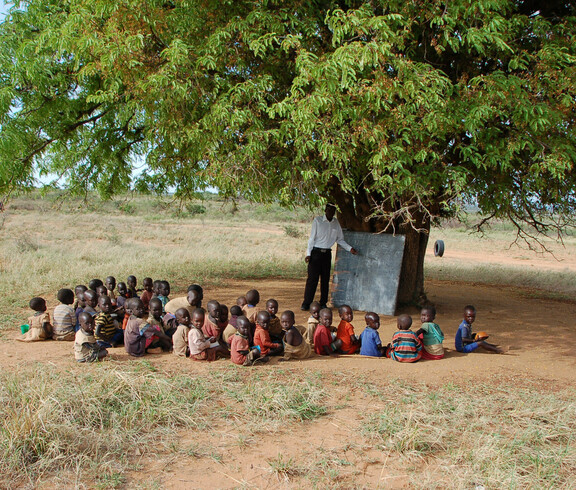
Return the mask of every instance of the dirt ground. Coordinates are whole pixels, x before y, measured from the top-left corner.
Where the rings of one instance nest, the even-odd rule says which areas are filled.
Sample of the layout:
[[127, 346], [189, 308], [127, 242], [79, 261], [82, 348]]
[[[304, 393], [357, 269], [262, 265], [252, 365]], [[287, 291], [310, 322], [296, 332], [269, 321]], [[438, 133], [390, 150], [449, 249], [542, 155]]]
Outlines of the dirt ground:
[[[446, 335], [447, 358], [440, 361], [422, 361], [413, 365], [405, 365], [388, 360], [349, 356], [329, 358], [317, 357], [304, 361], [292, 361], [282, 365], [282, 369], [316, 371], [330, 376], [339, 371], [383, 385], [399, 379], [414, 383], [423, 383], [433, 389], [452, 380], [462, 382], [487, 381], [517, 383], [526, 378], [555, 390], [574, 385], [576, 338], [576, 302], [563, 302], [539, 298], [530, 291], [448, 282], [427, 282], [428, 298], [437, 305], [437, 321]], [[128, 476], [128, 487], [157, 485], [162, 488], [304, 488], [310, 486], [309, 480], [299, 480], [297, 475], [283, 477], [270, 469], [269, 459], [281, 456], [286, 461], [303, 461], [321, 453], [326, 455], [326, 462], [334, 458], [347, 461], [339, 472], [337, 485], [343, 487], [402, 488], [407, 486], [406, 477], [390, 458], [359, 441], [354, 422], [356, 413], [379, 408], [359, 394], [351, 393], [343, 407], [313, 421], [294, 424], [272, 433], [259, 434], [245, 445], [238, 445], [230, 435], [234, 427], [226, 425], [201, 434], [201, 441], [218, 449], [219, 458], [206, 457], [179, 459], [172, 453], [159, 451], [144, 455], [134, 455], [134, 464], [143, 468]], [[66, 370], [83, 369], [73, 359], [72, 344], [55, 342], [24, 344], [15, 341], [16, 333], [4, 335], [0, 341], [0, 365], [5, 369], [17, 369], [33, 360], [52, 363]], [[254, 287], [260, 290], [262, 299], [276, 298], [280, 305], [280, 312], [289, 308], [296, 312], [297, 323], [305, 324], [308, 314], [299, 310], [304, 281], [268, 280], [262, 283], [232, 282], [224, 288], [205, 290], [205, 300], [216, 299], [231, 306], [237, 297]], [[460, 354], [454, 350], [453, 339], [462, 317], [462, 307], [469, 303], [475, 304], [478, 312], [475, 329], [490, 332], [492, 342], [512, 348], [505, 356], [484, 353]], [[148, 360], [161, 371], [188, 373], [193, 376], [209, 375], [211, 369], [224, 368], [229, 361], [221, 360], [209, 365], [195, 363], [167, 354], [148, 356]], [[381, 317], [380, 337], [386, 344], [395, 330], [395, 317]], [[111, 349], [112, 358], [120, 362], [133, 362], [121, 348]], [[182, 446], [199, 439], [199, 434], [183, 433], [177, 442]], [[354, 324], [358, 334], [364, 329], [363, 312], [354, 312]], [[397, 312], [412, 314], [415, 328], [419, 326], [419, 312], [413, 308]], [[256, 370], [280, 369], [275, 358], [270, 364], [252, 368]], [[344, 388], [333, 384], [326, 389], [337, 398]]]

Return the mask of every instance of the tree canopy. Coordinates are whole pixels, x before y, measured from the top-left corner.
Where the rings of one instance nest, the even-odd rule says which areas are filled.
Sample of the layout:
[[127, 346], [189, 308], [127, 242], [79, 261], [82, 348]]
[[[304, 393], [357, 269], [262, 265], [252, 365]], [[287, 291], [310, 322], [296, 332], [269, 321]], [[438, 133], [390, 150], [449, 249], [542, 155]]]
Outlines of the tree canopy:
[[357, 228], [373, 229], [376, 221], [391, 224], [448, 215], [461, 202], [475, 203], [486, 216], [509, 218], [538, 232], [571, 224], [576, 209], [574, 164], [576, 160], [575, 117], [576, 12], [570, 0], [414, 0], [331, 1], [269, 0], [18, 0], [0, 29], [0, 194], [31, 185], [36, 174], [57, 174], [73, 193], [95, 188], [105, 197], [130, 188], [160, 192], [173, 187], [182, 198], [208, 186], [216, 186], [224, 196], [243, 196], [253, 200], [316, 204], [329, 197], [358, 217]]

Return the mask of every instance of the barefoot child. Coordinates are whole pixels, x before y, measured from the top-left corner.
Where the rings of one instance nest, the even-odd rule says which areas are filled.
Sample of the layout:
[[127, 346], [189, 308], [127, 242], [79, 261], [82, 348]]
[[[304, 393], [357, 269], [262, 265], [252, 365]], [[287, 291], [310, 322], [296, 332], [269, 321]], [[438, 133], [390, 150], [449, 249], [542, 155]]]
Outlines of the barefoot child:
[[57, 297], [61, 304], [55, 307], [53, 317], [53, 339], [61, 341], [73, 341], [75, 338], [75, 327], [77, 320], [74, 309], [72, 307], [74, 300], [74, 292], [70, 289], [60, 289], [57, 294]]
[[124, 282], [119, 282], [117, 286], [117, 290], [118, 294], [116, 298], [117, 308], [118, 309], [124, 306], [126, 302], [129, 297], [127, 286]]
[[237, 322], [237, 331], [230, 339], [230, 350], [232, 362], [238, 365], [249, 366], [253, 365], [255, 360], [260, 359], [260, 351], [257, 347], [249, 348], [248, 331], [250, 327], [250, 321], [244, 316], [239, 316]]
[[237, 305], [235, 305], [230, 308], [230, 313], [231, 315], [228, 324], [224, 330], [222, 334], [222, 338], [225, 343], [230, 347], [230, 340], [233, 335], [237, 332], [237, 320], [242, 314], [242, 309]]
[[272, 342], [269, 332], [270, 314], [264, 310], [259, 312], [256, 317], [256, 327], [254, 335], [254, 345], [259, 347], [262, 357], [268, 356], [281, 355], [283, 350], [282, 344], [274, 342]]
[[329, 308], [323, 308], [319, 314], [319, 322], [314, 334], [314, 351], [320, 355], [332, 355], [343, 345], [339, 339], [333, 340], [331, 329], [333, 317], [332, 312]]
[[110, 298], [107, 295], [99, 297], [98, 304], [101, 311], [95, 317], [95, 328], [94, 335], [98, 344], [105, 348], [116, 347], [123, 344], [124, 332], [119, 326], [119, 322], [112, 317], [113, 306]]
[[[189, 311], [184, 308], [179, 308], [175, 313], [175, 317], [178, 324], [176, 331], [173, 336], [173, 351], [176, 356], [183, 357], [189, 357], [188, 339], [188, 335], [190, 331], [190, 326], [191, 320]], [[158, 301], [160, 305], [162, 304]]]
[[116, 295], [115, 291], [116, 287], [116, 278], [113, 276], [108, 276], [105, 281], [105, 285], [107, 290], [107, 294], [110, 298], [112, 302], [113, 306], [116, 306]]
[[279, 361], [287, 361], [291, 359], [305, 359], [310, 357], [312, 353], [312, 350], [310, 345], [304, 338], [298, 328], [294, 327], [295, 321], [295, 316], [293, 311], [288, 310], [283, 312], [280, 318], [281, 324], [284, 331], [284, 357]]
[[147, 277], [143, 279], [143, 291], [140, 297], [145, 307], [146, 311], [149, 311], [149, 303], [153, 296], [153, 281], [151, 277]]
[[383, 357], [383, 350], [381, 341], [378, 332], [380, 325], [380, 317], [374, 312], [368, 312], [365, 316], [366, 327], [360, 336], [361, 347], [360, 351], [360, 355], [375, 357]]
[[79, 363], [90, 362], [94, 362], [102, 359], [108, 355], [108, 351], [97, 343], [94, 335], [94, 317], [87, 313], [83, 312], [79, 314], [80, 328], [75, 334], [74, 347], [75, 358]]
[[349, 305], [343, 305], [338, 309], [341, 320], [338, 326], [337, 333], [337, 338], [341, 340], [342, 345], [338, 352], [345, 354], [353, 354], [359, 351], [360, 345], [358, 340], [355, 334], [353, 325], [350, 323], [353, 319], [353, 311]]
[[95, 317], [98, 312], [96, 309], [98, 302], [99, 295], [92, 289], [88, 289], [84, 294], [84, 301], [85, 305], [83, 311], [90, 314]]
[[188, 336], [188, 342], [190, 353], [190, 358], [195, 361], [205, 361], [212, 362], [218, 357], [226, 357], [227, 353], [221, 346], [217, 344], [217, 339], [213, 337], [207, 339], [202, 330], [205, 319], [205, 311], [201, 308], [197, 308], [193, 313], [191, 321], [191, 327]]
[[422, 359], [431, 360], [439, 360], [444, 358], [444, 349], [442, 344], [444, 337], [444, 335], [439, 326], [434, 322], [436, 314], [436, 310], [434, 306], [426, 306], [421, 309], [421, 317], [420, 317], [422, 324], [416, 335], [421, 339], [423, 347], [421, 353], [422, 355]]
[[422, 345], [418, 337], [410, 328], [412, 324], [412, 319], [409, 315], [403, 314], [398, 317], [397, 322], [398, 331], [393, 336], [392, 343], [387, 345], [386, 356], [399, 362], [410, 363], [420, 361], [421, 355]]
[[257, 306], [260, 300], [260, 295], [258, 291], [254, 289], [247, 291], [245, 298], [246, 297], [247, 304], [243, 308], [244, 313], [245, 315], [251, 323], [254, 327], [256, 322], [256, 317], [261, 308]]
[[308, 318], [306, 336], [307, 341], [312, 345], [314, 344], [314, 334], [319, 322], [319, 314], [321, 309], [320, 302], [315, 301], [310, 304], [310, 317]]
[[77, 312], [78, 308], [83, 308], [84, 306], [84, 295], [83, 297], [84, 292], [88, 289], [85, 285], [77, 285], [74, 289], [76, 299], [73, 306], [74, 309], [78, 316], [81, 311]]
[[482, 338], [475, 338], [475, 336], [472, 332], [471, 326], [474, 322], [476, 318], [476, 308], [472, 305], [467, 305], [464, 309], [464, 318], [457, 331], [455, 339], [455, 347], [458, 352], [470, 353], [480, 348], [490, 352], [499, 353], [506, 352], [496, 345], [485, 342], [486, 336]]
[[158, 329], [165, 333], [170, 338], [173, 336], [177, 328], [177, 324], [176, 319], [165, 321], [172, 316], [168, 315], [163, 315], [162, 310], [162, 302], [157, 298], [152, 298], [149, 303], [149, 313], [146, 321], [154, 328]]
[[29, 301], [29, 306], [35, 313], [34, 315], [28, 318], [29, 329], [23, 336], [15, 339], [19, 341], [28, 342], [41, 341], [51, 339], [53, 331], [50, 321], [50, 316], [47, 310], [46, 301], [40, 297], [34, 297]]
[[128, 290], [129, 296], [132, 298], [138, 298], [137, 289], [136, 290], [137, 284], [137, 278], [133, 275], [129, 275], [127, 278], [126, 282]]
[[170, 300], [169, 298], [170, 290], [170, 285], [168, 281], [162, 280], [159, 284], [158, 289], [158, 293], [157, 298], [161, 300], [163, 307], [164, 308]]
[[218, 340], [220, 339], [221, 333], [219, 325], [220, 307], [219, 302], [215, 300], [211, 300], [206, 304], [207, 313], [202, 329], [203, 332], [206, 338], [214, 338]]
[[130, 315], [124, 334], [124, 338], [125, 348], [128, 354], [137, 357], [143, 356], [147, 351], [150, 353], [160, 353], [162, 349], [159, 347], [155, 347], [155, 344], [170, 350], [171, 346], [171, 340], [160, 328], [152, 326], [144, 320], [145, 311], [142, 301], [138, 298], [129, 298], [125, 305], [126, 310]]
[[269, 329], [268, 329], [270, 336], [271, 340], [278, 343], [282, 342], [284, 334], [282, 327], [280, 318], [278, 318], [277, 314], [279, 306], [277, 301], [274, 299], [269, 299], [266, 303], [266, 309], [270, 315]]

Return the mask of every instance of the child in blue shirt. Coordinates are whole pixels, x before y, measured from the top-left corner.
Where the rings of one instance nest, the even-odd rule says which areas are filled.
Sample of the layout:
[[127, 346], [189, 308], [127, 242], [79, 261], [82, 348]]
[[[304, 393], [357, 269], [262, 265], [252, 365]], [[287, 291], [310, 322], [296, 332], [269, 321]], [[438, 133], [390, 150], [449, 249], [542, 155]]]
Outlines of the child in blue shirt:
[[382, 343], [379, 336], [378, 331], [380, 324], [380, 318], [375, 312], [369, 312], [365, 315], [366, 327], [360, 336], [361, 347], [360, 351], [360, 355], [376, 357], [383, 357], [382, 347]]
[[457, 331], [455, 339], [455, 347], [458, 352], [470, 353], [479, 348], [481, 348], [487, 351], [497, 353], [503, 353], [506, 351], [500, 348], [496, 345], [485, 342], [485, 340], [476, 338], [472, 331], [471, 325], [475, 321], [476, 315], [476, 308], [472, 305], [467, 305], [464, 309], [464, 318]]

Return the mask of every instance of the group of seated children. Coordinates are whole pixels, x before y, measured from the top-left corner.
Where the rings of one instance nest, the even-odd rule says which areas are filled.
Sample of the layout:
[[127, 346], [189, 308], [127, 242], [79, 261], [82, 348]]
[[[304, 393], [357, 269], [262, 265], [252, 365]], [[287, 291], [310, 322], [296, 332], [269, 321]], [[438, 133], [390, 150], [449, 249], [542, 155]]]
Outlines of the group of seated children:
[[[229, 358], [236, 364], [245, 366], [267, 361], [270, 356], [283, 356], [281, 360], [310, 358], [313, 351], [319, 355], [354, 354], [375, 357], [386, 357], [401, 362], [415, 362], [421, 359], [435, 360], [444, 358], [443, 333], [434, 321], [436, 312], [432, 305], [421, 309], [421, 327], [415, 332], [411, 330], [412, 318], [404, 314], [397, 318], [398, 330], [386, 346], [382, 345], [378, 332], [381, 320], [375, 312], [365, 314], [366, 327], [360, 336], [356, 336], [352, 325], [353, 311], [347, 304], [338, 308], [340, 322], [337, 328], [332, 327], [333, 314], [330, 308], [321, 309], [318, 302], [311, 303], [307, 327], [296, 326], [294, 312], [288, 310], [277, 316], [279, 305], [275, 299], [267, 300], [265, 309], [259, 308], [260, 296], [258, 290], [250, 290], [230, 308], [212, 299], [202, 308], [203, 288], [196, 284], [189, 286], [186, 296], [169, 300], [170, 286], [167, 281], [154, 281], [150, 278], [143, 279], [143, 289], [138, 290], [136, 277], [132, 276], [116, 285], [115, 277], [109, 276], [104, 284], [99, 278], [90, 281], [89, 286], [79, 285], [74, 290], [62, 289], [56, 294], [60, 303], [55, 309], [52, 323], [44, 298], [32, 298], [29, 306], [36, 312], [28, 321], [27, 329], [18, 340], [27, 342], [52, 339], [66, 341], [74, 340], [75, 359], [79, 362], [91, 362], [105, 358], [109, 348], [124, 345], [127, 353], [138, 358], [147, 353], [172, 352], [176, 355], [198, 361], [213, 361], [218, 358]], [[475, 307], [465, 306], [464, 319], [456, 334], [455, 346], [459, 352], [471, 352], [479, 348], [494, 352], [504, 352], [499, 347], [486, 342], [487, 334], [474, 335], [470, 329], [476, 314]]]

